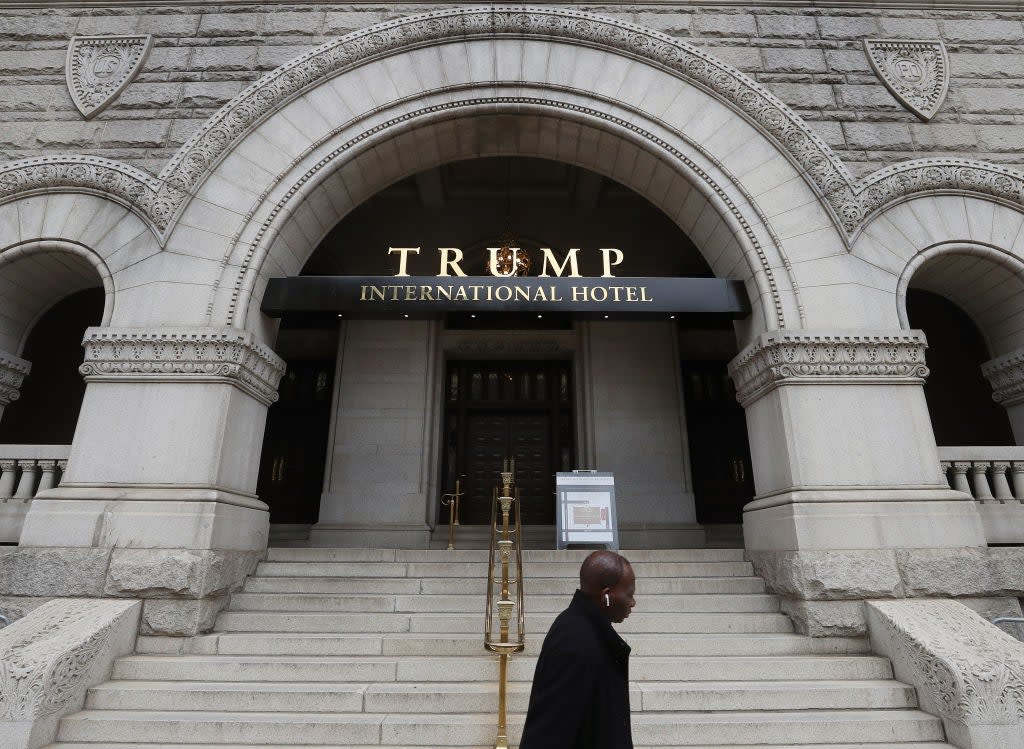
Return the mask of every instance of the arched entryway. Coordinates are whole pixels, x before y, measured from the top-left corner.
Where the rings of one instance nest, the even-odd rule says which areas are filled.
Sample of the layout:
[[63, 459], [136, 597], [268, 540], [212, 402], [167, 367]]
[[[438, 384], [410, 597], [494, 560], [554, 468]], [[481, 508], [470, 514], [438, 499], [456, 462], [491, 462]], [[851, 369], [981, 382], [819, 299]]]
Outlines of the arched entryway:
[[[433, 322], [335, 319], [333, 315], [285, 314], [275, 348], [289, 363], [280, 401], [270, 408], [258, 489], [277, 525], [307, 525], [315, 521], [314, 543], [343, 543], [369, 527], [387, 498], [413, 495], [420, 480], [431, 488], [419, 499], [426, 524], [444, 523], [438, 493], [453, 490], [458, 478], [467, 492], [462, 521], [469, 525], [489, 522], [489, 493], [504, 456], [517, 457], [527, 525], [550, 527], [541, 542], [552, 543], [554, 472], [583, 468], [616, 469], [623, 529], [632, 545], [694, 545], [704, 541], [703, 523], [739, 525], [742, 505], [754, 495], [743, 416], [729, 384], [725, 363], [737, 352], [736, 333], [728, 317], [665, 315], [664, 319], [629, 322], [629, 313], [588, 319], [568, 314], [451, 313]], [[390, 276], [399, 269], [389, 247], [423, 246], [421, 253], [409, 256], [405, 272], [424, 279], [437, 274], [437, 247], [461, 247], [467, 276], [486, 276], [487, 247], [514, 240], [532, 262], [526, 277], [547, 273], [541, 248], [554, 248], [559, 256], [578, 246], [581, 275], [601, 275], [600, 246], [621, 248], [624, 260], [614, 271], [622, 278], [714, 275], [692, 240], [664, 212], [621, 183], [563, 161], [501, 156], [453, 161], [400, 180], [363, 203], [326, 235], [303, 269], [302, 275]], [[275, 534], [302, 536], [302, 528], [275, 527]], [[696, 229], [705, 237], [710, 231], [698, 221]]]

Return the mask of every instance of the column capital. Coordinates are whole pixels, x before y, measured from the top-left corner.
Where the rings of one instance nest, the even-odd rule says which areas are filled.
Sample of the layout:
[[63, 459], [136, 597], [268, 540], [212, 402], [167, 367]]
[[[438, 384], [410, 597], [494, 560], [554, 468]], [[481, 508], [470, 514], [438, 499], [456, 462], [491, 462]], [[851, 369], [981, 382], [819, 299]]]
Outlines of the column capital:
[[21, 384], [30, 371], [32, 365], [27, 361], [8, 353], [0, 351], [0, 408], [9, 404], [19, 398]]
[[225, 327], [105, 328], [87, 328], [83, 342], [85, 353], [84, 361], [79, 370], [87, 382], [101, 381], [178, 382], [221, 382], [233, 385], [266, 405], [277, 401], [277, 388], [286, 365], [269, 347], [257, 341], [252, 333]]
[[737, 398], [744, 406], [781, 385], [798, 384], [922, 384], [928, 375], [925, 359], [926, 339], [921, 331], [885, 330], [781, 331], [764, 332], [729, 363], [728, 370], [736, 386]]
[[994, 401], [1006, 407], [1013, 406], [1024, 402], [1024, 347], [1007, 354], [996, 358], [982, 364], [981, 371], [993, 390], [992, 397]]

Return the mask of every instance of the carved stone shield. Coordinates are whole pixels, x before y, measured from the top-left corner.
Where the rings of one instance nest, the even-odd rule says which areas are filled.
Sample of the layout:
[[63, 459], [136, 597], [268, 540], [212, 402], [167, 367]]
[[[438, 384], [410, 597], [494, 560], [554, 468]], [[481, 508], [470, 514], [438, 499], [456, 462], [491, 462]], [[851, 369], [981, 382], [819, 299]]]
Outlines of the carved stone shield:
[[68, 87], [75, 105], [85, 119], [90, 119], [108, 106], [138, 74], [152, 44], [152, 37], [148, 35], [134, 36], [76, 36], [71, 39], [66, 62], [66, 78]]
[[866, 39], [864, 43], [871, 65], [884, 84], [899, 102], [924, 121], [931, 120], [942, 104], [948, 91], [949, 65], [946, 50], [941, 40], [895, 40], [891, 39], [871, 40]]

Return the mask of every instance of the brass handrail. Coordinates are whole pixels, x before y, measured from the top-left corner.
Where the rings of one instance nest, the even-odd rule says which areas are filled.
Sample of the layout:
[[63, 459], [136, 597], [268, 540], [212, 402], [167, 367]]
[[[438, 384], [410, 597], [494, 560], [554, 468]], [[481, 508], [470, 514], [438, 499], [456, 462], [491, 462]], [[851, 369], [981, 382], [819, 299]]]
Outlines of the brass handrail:
[[447, 550], [455, 550], [455, 527], [460, 525], [459, 518], [460, 502], [463, 495], [461, 491], [461, 480], [456, 480], [454, 493], [446, 493], [441, 495], [441, 502], [443, 506], [449, 507], [449, 524], [448, 543]]
[[[487, 650], [499, 654], [499, 668], [498, 721], [495, 749], [508, 749], [507, 726], [507, 676], [508, 660], [512, 653], [521, 652], [525, 649], [525, 617], [523, 603], [520, 494], [514, 487], [515, 461], [504, 461], [500, 487], [495, 487], [493, 494], [487, 582], [487, 596], [484, 629], [484, 645]], [[499, 620], [498, 633], [494, 631], [493, 614], [497, 610]], [[500, 578], [495, 576], [496, 553], [500, 563]], [[500, 585], [500, 598], [495, 599], [495, 584]], [[515, 564], [515, 577], [510, 577], [510, 567]], [[514, 612], [516, 621], [515, 632], [511, 627]], [[512, 586], [515, 588], [515, 600], [510, 599]], [[497, 527], [500, 506], [501, 530]]]

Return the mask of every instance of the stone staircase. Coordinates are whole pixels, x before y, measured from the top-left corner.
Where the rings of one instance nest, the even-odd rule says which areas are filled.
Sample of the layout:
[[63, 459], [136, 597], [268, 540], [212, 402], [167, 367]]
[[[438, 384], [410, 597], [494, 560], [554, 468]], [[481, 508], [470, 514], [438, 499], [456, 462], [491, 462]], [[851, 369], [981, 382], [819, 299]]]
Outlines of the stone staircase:
[[[482, 636], [486, 552], [274, 548], [217, 621], [214, 634], [192, 639], [140, 637], [136, 654], [117, 660], [111, 680], [90, 690], [84, 710], [61, 721], [56, 749], [211, 747], [433, 747], [494, 746], [497, 658], [483, 651]], [[814, 639], [798, 635], [738, 549], [626, 551], [638, 575], [637, 608], [619, 629], [634, 648], [631, 665], [634, 743], [639, 747], [682, 747], [828, 749], [874, 748], [947, 749], [940, 720], [918, 710], [914, 689], [895, 681], [888, 660], [870, 655], [865, 640], [845, 638]], [[527, 653], [513, 657], [510, 670], [510, 740], [516, 743], [528, 698], [531, 674], [544, 632], [569, 599], [584, 552], [526, 551]]]

